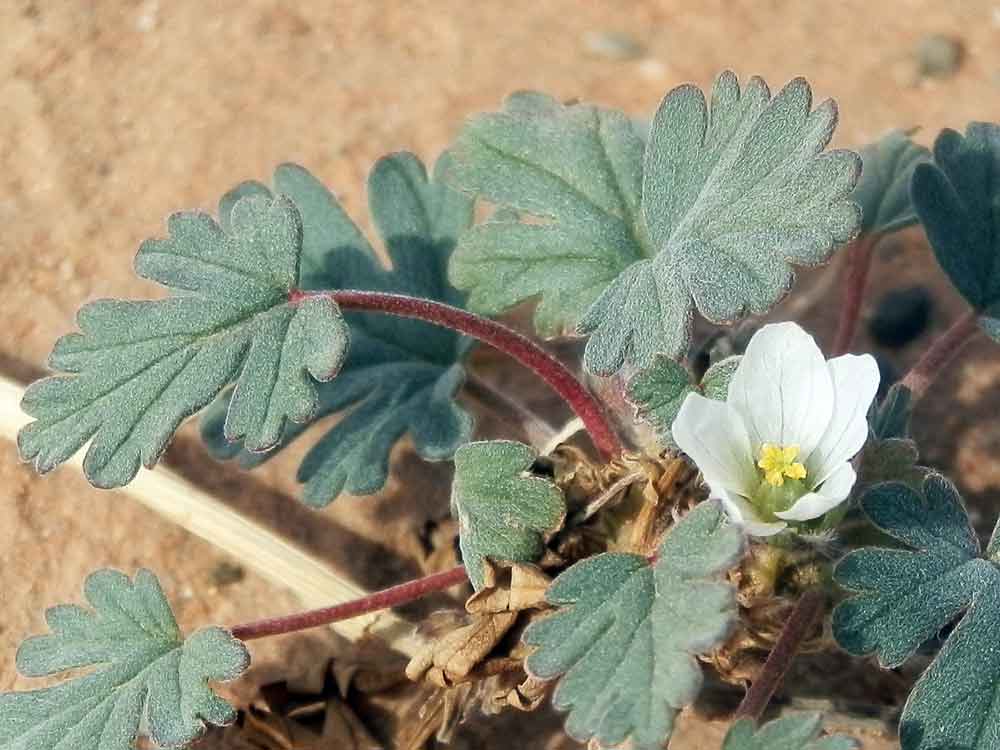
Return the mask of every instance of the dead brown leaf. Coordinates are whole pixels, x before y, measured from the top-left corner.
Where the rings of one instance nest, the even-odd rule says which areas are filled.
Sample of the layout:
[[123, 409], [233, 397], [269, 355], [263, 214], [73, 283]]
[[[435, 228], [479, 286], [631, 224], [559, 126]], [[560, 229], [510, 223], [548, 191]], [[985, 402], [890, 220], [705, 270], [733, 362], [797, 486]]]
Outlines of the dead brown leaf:
[[494, 565], [487, 560], [484, 569], [484, 588], [470, 596], [466, 603], [466, 610], [471, 614], [480, 614], [522, 611], [546, 606], [545, 601], [545, 593], [552, 579], [534, 564], [514, 563], [506, 565]]

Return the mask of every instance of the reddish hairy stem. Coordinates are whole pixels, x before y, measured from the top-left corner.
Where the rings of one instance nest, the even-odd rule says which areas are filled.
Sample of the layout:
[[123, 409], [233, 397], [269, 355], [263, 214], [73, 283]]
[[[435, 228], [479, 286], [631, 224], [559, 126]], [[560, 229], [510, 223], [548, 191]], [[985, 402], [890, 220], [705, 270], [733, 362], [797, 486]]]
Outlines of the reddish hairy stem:
[[842, 294], [838, 327], [831, 353], [832, 358], [848, 352], [855, 337], [874, 248], [881, 236], [878, 232], [859, 236], [847, 247], [846, 263], [842, 287]]
[[467, 581], [467, 575], [463, 565], [449, 570], [411, 581], [377, 592], [356, 600], [329, 607], [237, 625], [231, 628], [232, 635], [242, 641], [290, 633], [322, 626], [372, 612], [399, 606]]
[[758, 677], [752, 684], [736, 712], [735, 718], [748, 717], [756, 721], [761, 717], [788, 670], [803, 641], [807, 638], [825, 609], [826, 603], [826, 596], [821, 590], [815, 589], [804, 593], [796, 603]]
[[295, 290], [288, 296], [293, 303], [317, 295], [332, 297], [341, 308], [371, 311], [418, 319], [457, 331], [479, 340], [507, 354], [533, 371], [550, 385], [569, 405], [582, 421], [595, 445], [606, 458], [617, 457], [623, 450], [621, 443], [601, 405], [579, 380], [561, 362], [530, 339], [500, 323], [439, 302], [402, 295], [365, 291], [306, 292]]
[[902, 380], [902, 384], [910, 390], [915, 401], [923, 395], [930, 384], [971, 337], [979, 330], [978, 321], [978, 313], [974, 310], [970, 310], [953, 323], [951, 327], [935, 340]]

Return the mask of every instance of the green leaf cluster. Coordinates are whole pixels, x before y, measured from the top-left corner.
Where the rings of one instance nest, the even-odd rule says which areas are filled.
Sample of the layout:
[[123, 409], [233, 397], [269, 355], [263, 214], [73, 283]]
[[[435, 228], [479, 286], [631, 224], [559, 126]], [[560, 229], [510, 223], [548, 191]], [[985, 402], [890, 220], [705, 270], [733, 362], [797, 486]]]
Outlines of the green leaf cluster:
[[547, 593], [547, 600], [559, 609], [556, 614], [532, 624], [525, 632], [523, 642], [538, 648], [525, 662], [529, 673], [545, 680], [562, 676], [552, 698], [556, 708], [569, 711], [565, 730], [576, 739], [613, 747], [628, 740], [636, 750], [660, 749], [672, 733], [677, 713], [697, 697], [703, 678], [695, 657], [724, 641], [737, 616], [734, 587], [723, 581], [724, 572], [737, 562], [743, 552], [743, 537], [737, 527], [727, 524], [723, 510], [714, 502], [704, 502], [688, 514], [665, 537], [653, 562], [640, 555], [607, 552], [581, 561], [558, 576]]
[[943, 130], [935, 140], [932, 162], [919, 165], [914, 172], [911, 187], [913, 203], [940, 265], [957, 289], [980, 315], [980, 325], [995, 340], [1000, 341], [1000, 198], [1000, 125], [976, 122], [969, 124], [964, 135], [949, 129]]
[[729, 383], [741, 359], [740, 355], [731, 356], [713, 364], [705, 373], [700, 383], [695, 383], [691, 373], [686, 367], [671, 358], [661, 355], [656, 357], [651, 367], [639, 373], [627, 383], [625, 392], [628, 400], [636, 408], [637, 414], [656, 429], [660, 444], [667, 448], [675, 448], [671, 433], [671, 427], [688, 393], [699, 393], [714, 400], [725, 401], [728, 396]]
[[[319, 405], [310, 423], [287, 425], [278, 450], [288, 445], [318, 419], [345, 411], [349, 412], [321, 436], [306, 455], [297, 473], [306, 503], [321, 508], [341, 494], [366, 495], [380, 491], [387, 480], [392, 447], [408, 433], [418, 454], [428, 460], [447, 460], [472, 434], [472, 418], [454, 399], [466, 376], [463, 362], [470, 347], [469, 340], [452, 331], [415, 320], [377, 314], [345, 313], [351, 332], [351, 346], [337, 379], [318, 385]], [[448, 283], [445, 270], [458, 235], [472, 223], [472, 200], [446, 186], [442, 179], [450, 164], [447, 153], [437, 163], [431, 177], [416, 156], [402, 152], [379, 159], [368, 176], [369, 213], [393, 265], [385, 269], [371, 244], [343, 210], [334, 195], [302, 167], [281, 165], [273, 176], [273, 192], [288, 196], [303, 216], [303, 267], [300, 284], [303, 289], [355, 289], [411, 295], [461, 306], [465, 297]], [[256, 466], [278, 451], [262, 454], [226, 435], [224, 425], [232, 398], [226, 393], [202, 417], [202, 435], [213, 454], [221, 459], [239, 457], [243, 466]], [[250, 181], [239, 186], [222, 198], [219, 209], [223, 222], [241, 195], [271, 195], [270, 187]]]
[[235, 710], [211, 691], [207, 682], [233, 680], [249, 666], [249, 655], [243, 644], [222, 628], [205, 628], [184, 639], [156, 578], [150, 571], [140, 570], [132, 580], [118, 571], [103, 569], [88, 576], [84, 592], [94, 611], [74, 605], [60, 605], [47, 610], [46, 618], [52, 634], [25, 639], [17, 653], [17, 669], [27, 677], [44, 677], [83, 667], [95, 667], [91, 672], [49, 687], [25, 692], [0, 693], [0, 750], [131, 750], [143, 720], [152, 742], [164, 748], [189, 744], [203, 732], [206, 724], [225, 725], [236, 719]]
[[304, 432], [315, 419], [348, 410], [352, 411], [322, 436], [305, 458], [299, 472], [307, 502], [321, 507], [341, 493], [371, 494], [385, 486], [392, 447], [408, 432], [419, 455], [431, 460], [448, 459], [471, 434], [472, 419], [454, 400], [464, 380], [463, 361], [470, 343], [454, 332], [417, 321], [370, 314], [342, 314], [329, 294], [301, 295], [301, 291], [351, 289], [414, 295], [460, 305], [463, 296], [446, 282], [446, 266], [458, 234], [472, 223], [472, 200], [443, 185], [448, 156], [439, 160], [433, 181], [414, 155], [400, 153], [379, 160], [368, 179], [371, 212], [393, 266], [388, 270], [333, 195], [301, 166], [281, 165], [274, 174], [274, 190], [255, 182], [243, 183], [220, 200], [219, 221], [201, 212], [178, 213], [168, 220], [168, 238], [145, 241], [136, 257], [136, 273], [166, 286], [173, 295], [153, 301], [101, 300], [82, 307], [78, 319], [81, 331], [59, 339], [49, 363], [62, 373], [30, 386], [21, 405], [35, 420], [19, 433], [20, 452], [43, 473], [65, 461], [90, 440], [83, 467], [91, 483], [104, 488], [128, 484], [142, 465], [154, 466], [183, 420], [212, 403], [202, 423], [203, 436], [215, 456], [240, 457], [246, 466], [256, 465]]
[[50, 366], [64, 373], [34, 383], [25, 394], [21, 408], [36, 420], [22, 429], [17, 440], [22, 455], [44, 473], [70, 458], [90, 440], [83, 467], [89, 480], [98, 487], [118, 487], [130, 482], [141, 465], [153, 466], [183, 420], [205, 407], [227, 384], [236, 383], [222, 430], [229, 440], [242, 439], [251, 450], [266, 451], [279, 441], [287, 421], [303, 422], [314, 416], [319, 404], [315, 381], [328, 381], [339, 372], [348, 348], [348, 328], [335, 302], [322, 295], [295, 303], [288, 299], [298, 280], [303, 230], [299, 212], [289, 198], [252, 196], [235, 202], [225, 228], [203, 212], [184, 212], [169, 217], [167, 238], [148, 240], [140, 248], [134, 264], [138, 275], [160, 283], [174, 293], [165, 299], [146, 301], [99, 300], [83, 307], [77, 317], [81, 331], [59, 339], [50, 358]]
[[455, 454], [455, 472], [451, 500], [452, 513], [459, 523], [462, 558], [470, 581], [478, 592], [485, 584], [484, 561], [489, 560], [516, 562], [536, 562], [543, 554], [547, 537], [559, 529], [565, 520], [566, 504], [561, 490], [547, 478], [533, 475], [530, 470], [538, 455], [532, 447], [513, 441], [484, 441], [465, 444]]
[[544, 336], [573, 331], [590, 335], [583, 359], [594, 374], [610, 375], [629, 363], [647, 369], [661, 352], [675, 358], [687, 350], [694, 309], [714, 322], [726, 323], [770, 309], [793, 283], [792, 265], [814, 265], [825, 261], [836, 245], [854, 237], [861, 221], [858, 207], [848, 199], [860, 172], [856, 153], [825, 150], [838, 117], [830, 100], [813, 109], [811, 89], [803, 79], [795, 79], [773, 97], [764, 81], [753, 77], [743, 89], [731, 72], [718, 77], [708, 102], [696, 86], [681, 86], [670, 92], [656, 111], [645, 143], [622, 113], [581, 104], [563, 105], [543, 95], [522, 93], [509, 98], [503, 111], [472, 118], [456, 142], [454, 180], [460, 188], [528, 215], [530, 222], [490, 221], [462, 236], [451, 267], [451, 280], [469, 292], [471, 308], [492, 315], [525, 300], [537, 298], [536, 327]]
[[721, 750], [856, 750], [860, 744], [850, 737], [841, 735], [821, 737], [822, 727], [822, 717], [817, 714], [803, 714], [780, 718], [770, 722], [757, 729], [752, 719], [746, 718], [738, 720], [728, 731]]
[[923, 644], [960, 616], [961, 620], [912, 691], [901, 716], [900, 737], [903, 750], [973, 749], [1000, 747], [1000, 649], [996, 648], [996, 635], [1000, 630], [1000, 543], [995, 532], [984, 556], [956, 488], [939, 474], [926, 477], [921, 492], [899, 482], [875, 486], [862, 499], [862, 508], [876, 527], [907, 548], [903, 549], [867, 548], [850, 553], [835, 567], [835, 580], [856, 595], [839, 604], [833, 616], [834, 635], [841, 646], [855, 655], [875, 654], [883, 668], [898, 668]]

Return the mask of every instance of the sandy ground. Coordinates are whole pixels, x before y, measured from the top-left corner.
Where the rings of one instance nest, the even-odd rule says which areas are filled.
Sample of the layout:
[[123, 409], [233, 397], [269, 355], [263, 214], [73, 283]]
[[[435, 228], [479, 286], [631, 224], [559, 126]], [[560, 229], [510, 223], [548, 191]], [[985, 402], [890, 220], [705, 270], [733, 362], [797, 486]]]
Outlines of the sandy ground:
[[[36, 375], [57, 336], [71, 329], [75, 310], [90, 297], [150, 293], [131, 273], [131, 258], [141, 239], [162, 232], [164, 216], [181, 208], [212, 208], [219, 195], [241, 179], [266, 177], [277, 162], [297, 160], [335, 187], [354, 216], [365, 220], [364, 175], [378, 155], [403, 148], [430, 158], [448, 143], [466, 114], [496, 107], [506, 92], [525, 87], [617, 106], [637, 115], [649, 113], [669, 87], [688, 80], [707, 85], [722, 68], [762, 75], [776, 87], [797, 74], [809, 78], [818, 97], [835, 96], [841, 108], [838, 144], [859, 145], [891, 127], [920, 125], [925, 142], [942, 126], [962, 127], [970, 119], [1000, 119], [1000, 6], [981, 0], [945, 4], [923, 0], [816, 3], [779, 1], [588, 3], [514, 0], [493, 4], [461, 2], [269, 2], [265, 0], [104, 2], [10, 1], [0, 5], [0, 289], [0, 362], [6, 375]], [[11, 444], [0, 448], [0, 690], [24, 685], [11, 668], [14, 645], [26, 634], [41, 631], [43, 607], [77, 597], [81, 581], [94, 566], [150, 567], [159, 573], [184, 625], [229, 623], [293, 608], [292, 597], [252, 575], [221, 589], [212, 573], [223, 560], [211, 546], [154, 518], [119, 494], [93, 490], [69, 468], [41, 480], [19, 463]], [[188, 476], [264, 518], [369, 586], [388, 584], [414, 572], [415, 561], [395, 542], [446, 510], [444, 493], [409, 493], [403, 484], [379, 501], [345, 499], [321, 516], [311, 516], [294, 504], [290, 456], [251, 477], [203, 458], [189, 428], [171, 452], [171, 462]], [[957, 412], [931, 399], [921, 415], [930, 460], [958, 471], [962, 486], [981, 500], [1000, 489], [994, 458], [1000, 432], [972, 408], [997, 393], [997, 359], [985, 352], [956, 376], [962, 408]], [[920, 78], [914, 62], [915, 45], [926, 33], [950, 34], [961, 41], [965, 54], [957, 74], [946, 79]], [[646, 50], [639, 59], [616, 60], [593, 51], [584, 39], [590, 32], [625, 32]], [[886, 261], [913, 277], [935, 275], [912, 232], [909, 245], [883, 251]], [[442, 479], [444, 468], [423, 468], [401, 456], [416, 482]], [[932, 325], [938, 330], [959, 305], [943, 292]], [[829, 304], [810, 310], [818, 328], [829, 330]], [[281, 654], [281, 640], [254, 648], [262, 660]], [[913, 359], [920, 346], [899, 353], [899, 365]], [[689, 746], [715, 746], [703, 732]]]

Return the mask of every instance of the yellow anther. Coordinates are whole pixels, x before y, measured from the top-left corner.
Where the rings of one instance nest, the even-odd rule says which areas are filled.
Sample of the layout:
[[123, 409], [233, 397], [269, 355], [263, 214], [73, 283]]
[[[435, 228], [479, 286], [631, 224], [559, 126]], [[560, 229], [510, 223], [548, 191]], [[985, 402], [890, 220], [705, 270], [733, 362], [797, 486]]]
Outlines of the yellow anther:
[[795, 461], [799, 453], [798, 445], [784, 446], [766, 443], [761, 446], [760, 457], [756, 465], [763, 470], [765, 480], [773, 486], [782, 486], [786, 477], [792, 479], [804, 479], [806, 475], [806, 470], [803, 464]]

